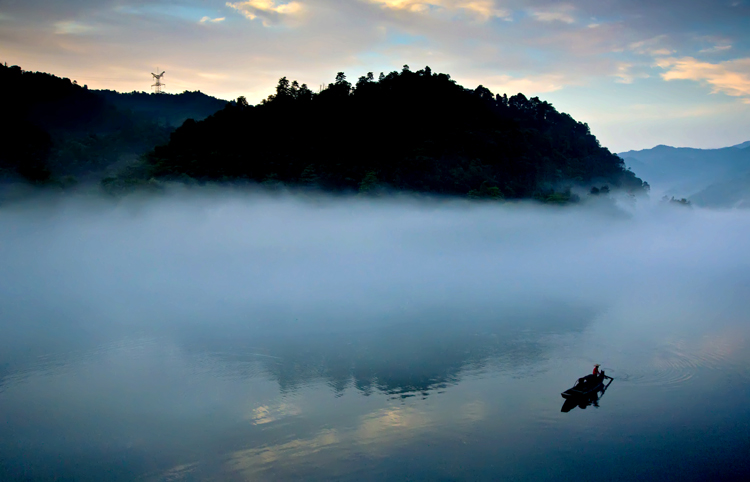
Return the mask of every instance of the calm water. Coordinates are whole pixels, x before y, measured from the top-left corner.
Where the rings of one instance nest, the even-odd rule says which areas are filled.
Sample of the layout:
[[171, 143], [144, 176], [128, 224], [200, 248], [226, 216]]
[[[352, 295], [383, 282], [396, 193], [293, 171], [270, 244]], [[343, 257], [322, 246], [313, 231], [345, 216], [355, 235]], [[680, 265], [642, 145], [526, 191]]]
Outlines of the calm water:
[[[272, 198], [211, 192], [114, 203], [88, 199], [24, 201], [0, 210], [0, 480], [387, 480], [632, 480], [636, 478], [666, 480], [748, 479], [750, 470], [750, 255], [747, 251], [750, 217], [747, 213], [666, 210], [658, 206], [600, 206], [595, 209], [549, 210], [526, 206], [474, 207], [461, 204]], [[596, 403], [564, 412], [560, 394], [597, 362], [615, 379]]]

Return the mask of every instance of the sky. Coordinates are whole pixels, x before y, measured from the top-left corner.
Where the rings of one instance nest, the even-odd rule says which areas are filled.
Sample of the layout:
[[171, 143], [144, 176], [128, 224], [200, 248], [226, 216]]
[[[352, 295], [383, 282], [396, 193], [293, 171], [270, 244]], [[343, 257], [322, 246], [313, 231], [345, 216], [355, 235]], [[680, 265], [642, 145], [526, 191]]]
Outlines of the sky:
[[157, 68], [165, 71], [166, 92], [197, 90], [229, 100], [243, 95], [254, 104], [269, 95], [282, 75], [314, 88], [332, 82], [337, 72], [344, 71], [352, 81], [369, 72], [390, 72], [408, 64], [414, 71], [429, 65], [433, 71], [447, 73], [464, 87], [486, 86], [493, 92], [541, 97], [589, 126], [602, 144], [615, 152], [652, 147], [659, 144], [705, 148], [725, 147], [750, 140], [750, 0], [699, 1], [695, 0], [575, 0], [567, 2], [541, 0], [191, 0], [1, 0], [0, 5], [0, 61], [73, 79], [92, 88], [149, 91]]

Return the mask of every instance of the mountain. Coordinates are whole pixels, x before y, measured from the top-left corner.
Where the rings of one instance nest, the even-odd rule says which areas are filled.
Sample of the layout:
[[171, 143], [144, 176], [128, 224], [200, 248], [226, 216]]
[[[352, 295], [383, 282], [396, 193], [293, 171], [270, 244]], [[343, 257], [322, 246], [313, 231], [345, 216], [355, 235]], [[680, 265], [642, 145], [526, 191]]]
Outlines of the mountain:
[[133, 162], [142, 154], [167, 141], [176, 124], [187, 118], [202, 119], [224, 106], [226, 102], [198, 93], [187, 92], [177, 95], [121, 94], [111, 91], [94, 91], [71, 80], [45, 73], [24, 71], [18, 66], [8, 67], [0, 63], [0, 89], [5, 93], [2, 114], [6, 141], [0, 153], [0, 180], [12, 180], [20, 177], [33, 182], [47, 182], [65, 179], [66, 183], [75, 182], [74, 178], [99, 180], [108, 171]]
[[587, 125], [555, 110], [552, 105], [535, 97], [496, 95], [481, 86], [471, 90], [460, 86], [446, 74], [434, 74], [428, 67], [415, 73], [405, 68], [376, 79], [371, 73], [351, 85], [343, 72], [319, 94], [283, 77], [276, 88], [276, 93], [255, 107], [247, 104], [242, 98], [201, 122], [186, 121], [170, 138], [169, 144], [155, 148], [148, 157], [147, 176], [168, 179], [228, 180], [241, 179], [294, 186], [314, 185], [326, 190], [372, 192], [385, 189], [487, 198], [532, 198], [563, 203], [571, 198], [571, 188], [607, 185], [637, 192], [648, 187], [623, 165], [624, 161], [599, 144]]
[[662, 145], [650, 149], [623, 152], [618, 155], [625, 160], [626, 165], [637, 175], [648, 181], [654, 190], [668, 194], [683, 197], [689, 196], [702, 190], [715, 183], [722, 182], [750, 170], [750, 149], [746, 148], [731, 147], [716, 149], [679, 148]]
[[157, 95], [143, 92], [120, 93], [112, 90], [94, 90], [96, 94], [104, 98], [106, 102], [123, 111], [131, 111], [164, 125], [178, 127], [187, 119], [201, 120], [224, 108], [227, 102], [199, 92], [186, 91], [179, 94], [162, 93]]
[[740, 175], [710, 185], [704, 189], [690, 196], [689, 200], [698, 206], [718, 208], [750, 208], [750, 170]]
[[732, 147], [741, 149], [750, 147], [750, 141], [748, 141], [732, 146]]

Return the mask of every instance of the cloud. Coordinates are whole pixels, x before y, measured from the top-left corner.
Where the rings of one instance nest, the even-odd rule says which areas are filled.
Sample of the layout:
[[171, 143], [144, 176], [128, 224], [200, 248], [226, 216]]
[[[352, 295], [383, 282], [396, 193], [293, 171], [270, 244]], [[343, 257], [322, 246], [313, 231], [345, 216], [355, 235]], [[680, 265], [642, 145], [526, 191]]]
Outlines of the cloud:
[[216, 18], [212, 18], [208, 16], [205, 16], [200, 19], [199, 23], [217, 23], [225, 21], [225, 17]]
[[509, 11], [498, 7], [494, 1], [490, 0], [368, 0], [372, 3], [378, 4], [387, 9], [396, 10], [401, 10], [418, 13], [441, 12], [463, 12], [468, 13], [482, 20], [487, 20], [491, 18], [507, 18], [511, 15]]
[[559, 90], [568, 84], [573, 80], [559, 74], [542, 75], [525, 77], [514, 77], [507, 75], [503, 75], [491, 77], [485, 80], [484, 84], [490, 88], [494, 92], [504, 92], [509, 95], [513, 95], [520, 92], [529, 95], [535, 95]]
[[61, 21], [54, 24], [55, 28], [55, 33], [61, 35], [83, 35], [91, 33], [97, 30], [95, 27], [76, 21]]
[[570, 5], [560, 5], [545, 9], [535, 9], [530, 12], [535, 19], [542, 22], [561, 22], [571, 24], [575, 22], [575, 18], [571, 14], [573, 7]]
[[633, 64], [631, 63], [622, 62], [617, 65], [617, 69], [614, 76], [618, 78], [616, 82], [625, 84], [629, 84], [633, 83], [636, 78], [647, 78], [650, 76], [644, 72], [636, 73], [632, 72]]
[[300, 14], [303, 10], [303, 5], [299, 2], [293, 1], [286, 3], [282, 3], [277, 0], [246, 0], [248, 1], [232, 3], [228, 1], [225, 5], [236, 10], [250, 20], [261, 19], [264, 26], [268, 26], [279, 23], [286, 17], [290, 17]]
[[714, 53], [729, 50], [732, 48], [732, 45], [716, 45], [716, 46], [708, 48], [701, 49], [698, 53]]
[[656, 65], [667, 71], [660, 75], [665, 81], [678, 80], [690, 80], [708, 84], [712, 86], [711, 93], [723, 93], [730, 96], [739, 97], [746, 103], [750, 103], [750, 57], [717, 63], [704, 62], [691, 57], [683, 57], [681, 58], [667, 58], [658, 60]]
[[674, 51], [667, 48], [660, 46], [668, 36], [663, 34], [648, 39], [631, 43], [628, 47], [629, 50], [637, 54], [656, 56], [663, 56], [670, 55]]

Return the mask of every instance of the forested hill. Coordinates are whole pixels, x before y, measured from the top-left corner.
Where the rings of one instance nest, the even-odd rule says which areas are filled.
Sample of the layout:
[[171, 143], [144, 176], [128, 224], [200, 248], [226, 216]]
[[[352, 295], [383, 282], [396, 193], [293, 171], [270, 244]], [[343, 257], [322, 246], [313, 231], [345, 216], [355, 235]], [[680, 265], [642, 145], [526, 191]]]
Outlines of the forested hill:
[[45, 73], [24, 71], [18, 66], [8, 67], [0, 63], [0, 89], [3, 95], [3, 148], [0, 152], [0, 180], [22, 178], [37, 182], [46, 182], [52, 179], [98, 177], [109, 168], [115, 168], [168, 141], [170, 133], [180, 120], [188, 117], [202, 119], [223, 107], [227, 102], [198, 93], [187, 92], [178, 95], [120, 94], [110, 91], [93, 91], [70, 80]]
[[178, 127], [187, 119], [201, 120], [223, 108], [227, 102], [205, 94], [199, 91], [193, 92], [188, 91], [178, 94], [162, 93], [158, 95], [142, 92], [121, 93], [110, 90], [95, 90], [94, 92], [104, 98], [106, 102], [122, 110], [128, 110], [145, 116], [161, 124]]
[[325, 189], [371, 191], [381, 188], [480, 197], [567, 199], [570, 186], [579, 185], [585, 187], [604, 184], [636, 192], [648, 187], [624, 166], [622, 159], [601, 146], [587, 126], [536, 97], [496, 95], [481, 86], [473, 90], [463, 88], [445, 74], [435, 74], [428, 68], [415, 72], [405, 69], [375, 78], [371, 73], [351, 85], [342, 72], [319, 94], [282, 77], [274, 94], [257, 106], [248, 105], [242, 98], [201, 122], [188, 121], [172, 134], [168, 145], [157, 147], [149, 156], [151, 174], [162, 178], [249, 179], [271, 184], [316, 185]]

